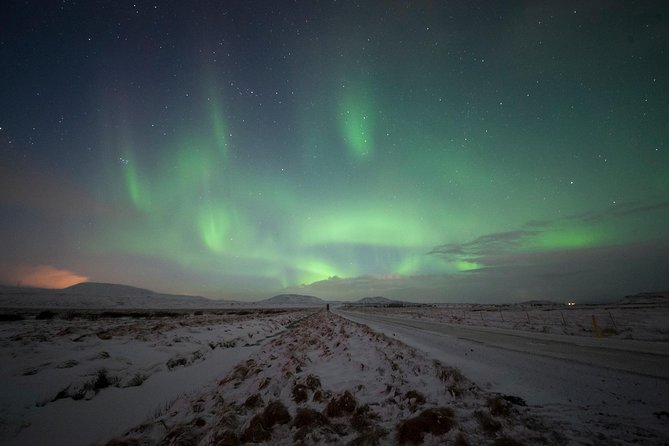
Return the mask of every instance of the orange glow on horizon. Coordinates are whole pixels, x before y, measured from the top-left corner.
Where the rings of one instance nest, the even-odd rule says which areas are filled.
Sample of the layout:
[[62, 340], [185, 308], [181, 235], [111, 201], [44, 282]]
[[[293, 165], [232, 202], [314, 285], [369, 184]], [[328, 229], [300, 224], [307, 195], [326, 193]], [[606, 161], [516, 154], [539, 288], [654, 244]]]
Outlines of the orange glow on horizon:
[[10, 285], [17, 285], [30, 287], [49, 288], [65, 288], [79, 283], [89, 281], [87, 277], [79, 275], [67, 270], [58, 268], [48, 265], [21, 265], [17, 266], [4, 266], [0, 267], [0, 279]]

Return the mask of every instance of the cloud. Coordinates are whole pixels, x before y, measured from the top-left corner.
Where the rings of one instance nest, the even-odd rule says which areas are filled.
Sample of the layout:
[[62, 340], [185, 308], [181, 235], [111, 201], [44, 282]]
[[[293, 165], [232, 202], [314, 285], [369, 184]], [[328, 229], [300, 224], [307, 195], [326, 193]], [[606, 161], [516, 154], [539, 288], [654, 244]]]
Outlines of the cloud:
[[[601, 211], [593, 211], [575, 214], [551, 220], [530, 220], [519, 229], [511, 231], [487, 234], [466, 242], [445, 244], [434, 247], [428, 254], [436, 256], [447, 262], [455, 264], [470, 264], [478, 267], [468, 268], [468, 272], [488, 272], [492, 267], [499, 268], [505, 265], [514, 265], [523, 264], [524, 254], [529, 252], [601, 246], [613, 241], [602, 236], [607, 224], [617, 224], [628, 217], [641, 216], [647, 219], [645, 225], [651, 225], [656, 219], [646, 218], [648, 215], [669, 210], [669, 200], [650, 202], [630, 202], [613, 205]], [[635, 225], [635, 233], [643, 233], [645, 229]], [[666, 236], [666, 232], [661, 230], [661, 237]]]
[[604, 211], [592, 214], [583, 214], [580, 216], [574, 216], [574, 218], [579, 218], [585, 222], [590, 222], [599, 221], [648, 213], [662, 210], [669, 209], [669, 201], [661, 201], [653, 203], [632, 202], [624, 203], [610, 207]]
[[300, 294], [311, 294], [322, 298], [336, 300], [355, 300], [365, 297], [382, 295], [386, 297], [416, 301], [438, 301], [442, 295], [444, 286], [448, 280], [446, 275], [431, 275], [407, 276], [396, 274], [390, 275], [368, 275], [355, 277], [330, 279], [319, 281], [306, 285], [286, 288], [281, 292]]
[[669, 287], [669, 235], [661, 224], [669, 208], [669, 200], [621, 203], [599, 211], [579, 213], [555, 219], [529, 221], [515, 230], [486, 234], [468, 241], [436, 245], [427, 255], [450, 263], [460, 271], [446, 274], [401, 275], [397, 274], [334, 278], [298, 287], [289, 288], [286, 292], [309, 294], [333, 300], [353, 300], [368, 296], [382, 295], [389, 298], [421, 302], [514, 302], [536, 299], [544, 299], [560, 302], [569, 300], [588, 301], [612, 301], [629, 294], [645, 291], [660, 291]]
[[639, 201], [616, 203], [601, 211], [590, 211], [566, 216], [558, 219], [548, 220], [531, 220], [526, 223], [524, 227], [533, 228], [545, 228], [566, 222], [599, 223], [620, 218], [649, 213], [669, 209], [669, 200], [652, 202], [643, 202]]
[[488, 234], [477, 238], [473, 241], [462, 243], [453, 243], [441, 245], [432, 249], [429, 254], [441, 256], [447, 260], [452, 260], [475, 259], [484, 256], [502, 254], [510, 251], [521, 246], [538, 235], [541, 231], [517, 230], [512, 231]]
[[456, 302], [509, 303], [536, 299], [563, 302], [570, 300], [585, 302], [599, 301], [604, 302], [616, 301], [626, 295], [646, 291], [662, 291], [669, 288], [669, 239], [620, 245], [490, 256], [488, 260], [491, 266], [463, 274], [442, 274], [407, 276], [393, 275], [391, 280], [385, 276], [366, 276], [325, 280], [299, 287], [288, 288], [286, 292], [315, 295], [325, 299], [342, 300], [353, 300], [368, 296], [382, 295], [388, 298], [418, 302]]
[[88, 281], [87, 277], [79, 275], [68, 270], [58, 268], [48, 265], [0, 265], [0, 282], [12, 285], [47, 288], [64, 288], [79, 283]]

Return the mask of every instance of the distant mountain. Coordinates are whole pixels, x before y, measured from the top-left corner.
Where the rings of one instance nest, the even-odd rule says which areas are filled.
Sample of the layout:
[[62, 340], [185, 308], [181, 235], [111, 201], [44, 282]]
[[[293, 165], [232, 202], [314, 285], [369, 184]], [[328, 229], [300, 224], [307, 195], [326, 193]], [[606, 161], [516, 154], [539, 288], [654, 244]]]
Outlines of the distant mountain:
[[352, 303], [359, 305], [404, 305], [405, 302], [389, 299], [381, 296], [376, 296], [372, 297], [365, 297]]
[[63, 289], [63, 291], [75, 294], [80, 294], [100, 296], [146, 296], [160, 294], [150, 290], [139, 288], [127, 285], [107, 283], [88, 282], [84, 282]]
[[100, 296], [116, 298], [146, 298], [187, 300], [193, 302], [198, 301], [203, 303], [212, 301], [209, 299], [201, 296], [183, 295], [164, 293], [159, 293], [151, 290], [120, 284], [104, 283], [88, 282], [84, 282], [64, 289], [62, 291], [70, 294], [74, 294], [90, 296]]
[[266, 304], [285, 305], [283, 304], [298, 305], [324, 305], [327, 303], [325, 301], [317, 297], [308, 295], [288, 294], [280, 294], [267, 299], [260, 301], [260, 303]]
[[669, 291], [665, 291], [663, 292], [645, 292], [639, 293], [632, 295], [625, 296], [619, 303], [626, 304], [661, 304], [665, 305], [669, 304]]
[[62, 289], [25, 288], [17, 287], [0, 287], [0, 307], [9, 308], [72, 308], [85, 309], [89, 308], [106, 309], [112, 309], [125, 308], [130, 309], [153, 308], [185, 308], [218, 307], [231, 303], [227, 301], [215, 301], [199, 296], [178, 295], [159, 293], [149, 290], [126, 285], [86, 282]]

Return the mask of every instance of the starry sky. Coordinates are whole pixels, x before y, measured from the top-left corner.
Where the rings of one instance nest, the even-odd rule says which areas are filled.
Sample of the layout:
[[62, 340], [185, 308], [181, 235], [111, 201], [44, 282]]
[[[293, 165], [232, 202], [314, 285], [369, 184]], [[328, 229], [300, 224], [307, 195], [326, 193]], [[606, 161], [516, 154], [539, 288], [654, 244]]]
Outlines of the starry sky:
[[0, 19], [0, 283], [60, 287], [86, 280], [129, 284], [161, 291], [245, 300], [292, 292], [345, 300], [373, 295], [425, 302], [510, 302], [538, 299], [614, 300], [630, 293], [669, 289], [669, 63], [669, 8], [664, 1], [260, 1], [7, 1]]

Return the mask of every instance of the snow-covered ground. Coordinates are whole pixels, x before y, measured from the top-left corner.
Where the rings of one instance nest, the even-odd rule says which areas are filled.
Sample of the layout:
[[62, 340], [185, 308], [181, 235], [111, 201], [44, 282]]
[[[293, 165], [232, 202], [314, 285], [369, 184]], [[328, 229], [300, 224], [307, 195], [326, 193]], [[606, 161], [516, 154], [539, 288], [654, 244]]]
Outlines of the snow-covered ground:
[[262, 311], [210, 312], [120, 312], [40, 313], [39, 318], [0, 322], [0, 444], [44, 444], [81, 445], [104, 440], [119, 433], [160, 411], [185, 392], [197, 390], [223, 376], [236, 364], [258, 349], [261, 342], [308, 315], [310, 311], [293, 311], [266, 310]]
[[[354, 445], [437, 444], [471, 445], [596, 444], [667, 444], [669, 429], [669, 386], [666, 342], [584, 337], [543, 333], [539, 330], [520, 332], [490, 327], [455, 326], [461, 331], [452, 332], [425, 308], [419, 318], [401, 309], [391, 316], [386, 308], [353, 312], [286, 309], [265, 310], [236, 308], [232, 310], [61, 311], [56, 314], [35, 312], [24, 320], [0, 322], [0, 443], [10, 445], [43, 444], [81, 445], [196, 444], [350, 444]], [[660, 371], [644, 374], [627, 370], [619, 358], [636, 350]], [[614, 346], [607, 352], [594, 351], [599, 341], [609, 341], [629, 347]], [[536, 353], [547, 346], [554, 350], [551, 356]], [[482, 338], [462, 339], [480, 331]], [[572, 348], [575, 359], [564, 357]], [[506, 344], [514, 342], [522, 347], [515, 349]]]
[[569, 306], [556, 304], [532, 305], [515, 304], [511, 305], [448, 304], [418, 307], [353, 307], [357, 311], [389, 316], [395, 316], [455, 324], [490, 327], [506, 328], [517, 330], [591, 337], [595, 335], [594, 319], [601, 336], [640, 340], [669, 341], [669, 298], [664, 302], [638, 300], [602, 305], [583, 305]]
[[342, 311], [345, 317], [366, 324], [376, 331], [398, 339], [428, 356], [459, 369], [482, 388], [523, 398], [535, 414], [559, 424], [569, 444], [589, 445], [593, 444], [610, 445], [635, 444], [666, 445], [669, 437], [669, 405], [666, 397], [669, 393], [669, 346], [666, 342], [584, 337], [516, 331], [505, 329], [439, 323], [405, 317], [387, 316], [388, 311]]
[[453, 367], [439, 362], [392, 338], [329, 312], [321, 311], [271, 341], [221, 380], [178, 400], [155, 418], [133, 428], [110, 444], [235, 444], [251, 442], [276, 445], [295, 444], [348, 444], [359, 445], [388, 444], [470, 445], [487, 444], [513, 445], [524, 444], [566, 444], [571, 441], [560, 424], [539, 415], [519, 397], [484, 390]]

